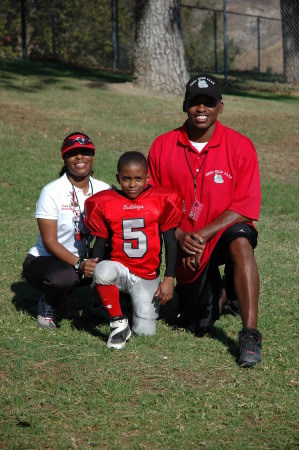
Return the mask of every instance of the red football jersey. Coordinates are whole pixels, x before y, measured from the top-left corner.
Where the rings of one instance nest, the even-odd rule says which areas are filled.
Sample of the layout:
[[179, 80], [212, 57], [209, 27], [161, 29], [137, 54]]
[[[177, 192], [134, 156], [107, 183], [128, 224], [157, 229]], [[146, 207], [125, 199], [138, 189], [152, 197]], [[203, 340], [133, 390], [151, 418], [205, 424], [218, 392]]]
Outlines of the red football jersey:
[[183, 213], [182, 195], [168, 188], [150, 186], [134, 200], [130, 200], [119, 191], [111, 190], [102, 191], [90, 197], [85, 203], [87, 225], [93, 235], [108, 239], [111, 235], [112, 245], [111, 260], [121, 262], [133, 273], [145, 279], [156, 279], [159, 270], [161, 250], [161, 237], [160, 233], [179, 226]]

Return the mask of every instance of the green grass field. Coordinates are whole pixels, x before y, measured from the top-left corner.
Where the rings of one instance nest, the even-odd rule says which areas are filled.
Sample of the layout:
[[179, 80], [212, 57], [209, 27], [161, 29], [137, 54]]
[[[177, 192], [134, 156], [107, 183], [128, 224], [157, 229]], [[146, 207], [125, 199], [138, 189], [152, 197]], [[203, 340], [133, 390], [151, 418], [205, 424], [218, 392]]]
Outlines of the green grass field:
[[31, 289], [21, 277], [21, 265], [30, 247], [34, 244], [38, 231], [34, 216], [35, 203], [43, 186], [57, 177], [62, 164], [59, 145], [70, 131], [82, 130], [91, 136], [96, 147], [95, 176], [109, 183], [115, 182], [116, 162], [122, 152], [136, 149], [147, 153], [156, 135], [181, 125], [186, 116], [181, 112], [182, 98], [137, 95], [123, 77], [67, 67], [29, 63], [0, 61], [1, 238], [0, 327], [0, 449], [257, 449], [293, 449], [298, 447], [297, 383], [298, 372], [296, 322], [298, 311], [298, 153], [299, 132], [297, 96], [231, 91], [224, 93], [225, 109], [220, 121], [249, 136], [255, 143], [260, 161], [263, 201], [258, 229], [260, 235], [256, 254], [261, 280], [259, 327], [263, 334], [263, 365], [247, 370], [239, 368], [236, 363], [238, 353], [237, 338], [241, 325], [240, 319], [228, 314], [222, 316], [209, 336], [199, 339], [186, 332], [173, 329], [167, 322], [175, 313], [175, 302], [163, 308], [157, 336], [133, 338], [121, 352], [108, 351], [105, 344], [110, 328], [88, 314], [93, 292], [89, 289], [77, 290], [68, 301], [69, 316], [54, 333], [36, 327], [36, 312], [39, 293]]

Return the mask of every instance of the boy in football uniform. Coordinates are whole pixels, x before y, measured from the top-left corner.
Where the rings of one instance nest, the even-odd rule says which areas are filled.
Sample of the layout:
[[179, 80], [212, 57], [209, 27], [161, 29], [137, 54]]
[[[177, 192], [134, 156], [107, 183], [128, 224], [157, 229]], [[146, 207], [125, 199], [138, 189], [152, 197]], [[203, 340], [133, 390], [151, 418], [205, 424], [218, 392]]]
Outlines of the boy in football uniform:
[[[104, 191], [89, 198], [86, 202], [86, 223], [91, 232], [97, 237], [93, 250], [93, 256], [100, 259], [94, 271], [94, 283], [95, 289], [110, 317], [110, 325], [111, 331], [107, 344], [108, 348], [122, 349], [131, 336], [131, 332], [127, 317], [123, 315], [119, 300], [119, 291], [130, 294], [132, 302], [132, 330], [135, 335], [154, 335], [156, 331], [156, 322], [159, 312], [159, 306], [164, 304], [171, 300], [173, 295], [177, 253], [177, 244], [175, 236], [175, 229], [179, 226], [183, 213], [182, 195], [169, 188], [155, 187], [148, 184], [149, 178], [147, 162], [143, 154], [135, 151], [130, 151], [123, 154], [118, 161], [116, 178], [122, 190], [112, 189]], [[161, 283], [159, 270], [161, 259], [161, 234], [162, 232], [165, 244], [166, 273]], [[111, 255], [109, 260], [104, 260], [105, 245], [109, 239], [111, 243]]]

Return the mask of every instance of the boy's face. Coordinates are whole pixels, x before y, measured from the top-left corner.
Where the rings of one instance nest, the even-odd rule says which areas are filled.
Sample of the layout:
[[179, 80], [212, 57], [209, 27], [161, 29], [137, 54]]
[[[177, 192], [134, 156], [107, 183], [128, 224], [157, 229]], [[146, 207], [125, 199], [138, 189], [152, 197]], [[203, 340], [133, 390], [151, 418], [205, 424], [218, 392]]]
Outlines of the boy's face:
[[122, 166], [121, 171], [115, 176], [120, 185], [122, 190], [129, 199], [134, 200], [144, 191], [145, 187], [149, 180], [149, 175], [146, 170], [145, 166], [142, 164], [130, 163]]

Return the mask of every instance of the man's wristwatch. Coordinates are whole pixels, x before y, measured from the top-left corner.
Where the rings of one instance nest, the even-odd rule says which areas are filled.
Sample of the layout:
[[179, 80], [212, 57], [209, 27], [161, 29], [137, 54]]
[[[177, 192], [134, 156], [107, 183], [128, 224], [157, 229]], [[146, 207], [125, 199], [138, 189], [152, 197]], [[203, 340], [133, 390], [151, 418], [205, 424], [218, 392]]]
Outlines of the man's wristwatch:
[[74, 267], [77, 274], [78, 272], [79, 274], [79, 269], [81, 264], [83, 260], [81, 257], [76, 263]]

